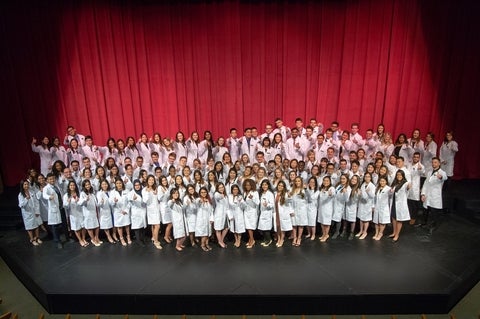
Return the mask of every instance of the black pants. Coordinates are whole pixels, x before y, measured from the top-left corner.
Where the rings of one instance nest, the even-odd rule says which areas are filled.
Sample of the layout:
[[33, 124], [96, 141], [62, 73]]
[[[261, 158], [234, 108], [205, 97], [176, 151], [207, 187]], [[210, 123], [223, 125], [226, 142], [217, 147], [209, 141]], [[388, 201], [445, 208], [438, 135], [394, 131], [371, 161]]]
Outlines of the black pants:
[[431, 232], [437, 229], [442, 223], [444, 218], [444, 214], [445, 214], [442, 209], [435, 208], [428, 206], [427, 211], [427, 213], [425, 223]]
[[410, 215], [411, 219], [418, 219], [418, 213], [422, 208], [422, 203], [420, 200], [416, 200], [408, 199], [407, 201]]

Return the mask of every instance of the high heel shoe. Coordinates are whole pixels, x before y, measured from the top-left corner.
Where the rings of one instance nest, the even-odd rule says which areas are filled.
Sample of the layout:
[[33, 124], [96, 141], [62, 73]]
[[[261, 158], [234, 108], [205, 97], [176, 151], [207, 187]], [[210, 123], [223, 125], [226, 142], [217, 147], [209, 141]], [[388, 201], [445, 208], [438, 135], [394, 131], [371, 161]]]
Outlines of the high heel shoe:
[[160, 243], [161, 242], [156, 241], [158, 242], [154, 242], [154, 246], [158, 249], [160, 250], [163, 249], [163, 248]]
[[41, 239], [40, 241], [40, 237], [39, 239], [38, 237], [34, 239], [38, 244], [42, 244], [43, 242]]
[[127, 246], [127, 244], [122, 236], [121, 238], [120, 236], [120, 241], [122, 245], [123, 246]]
[[201, 247], [203, 251], [208, 252], [209, 250], [206, 246], [202, 245]]
[[127, 235], [127, 241], [128, 245], [131, 245], [132, 243], [131, 236], [129, 235]]
[[251, 244], [247, 244], [246, 248], [249, 249], [253, 248], [254, 244], [255, 246], [255, 242], [254, 240]]
[[170, 238], [166, 237], [164, 237], [165, 242], [167, 243], [171, 243], [172, 241]]
[[38, 246], [39, 244], [35, 239], [31, 239], [30, 242], [33, 246]]

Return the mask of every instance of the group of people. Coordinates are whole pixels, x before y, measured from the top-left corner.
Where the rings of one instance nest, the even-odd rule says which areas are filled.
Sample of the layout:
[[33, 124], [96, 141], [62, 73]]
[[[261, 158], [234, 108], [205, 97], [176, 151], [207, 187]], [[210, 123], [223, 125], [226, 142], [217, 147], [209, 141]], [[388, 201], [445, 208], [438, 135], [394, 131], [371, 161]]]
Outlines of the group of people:
[[[261, 135], [256, 128], [245, 128], [241, 137], [233, 127], [228, 137], [214, 140], [211, 131], [205, 131], [202, 139], [193, 131], [188, 139], [179, 131], [173, 140], [156, 133], [149, 137], [143, 132], [137, 140], [131, 135], [124, 140], [109, 138], [104, 146], [95, 146], [92, 136], [79, 135], [73, 126], [69, 126], [64, 139], [44, 137], [38, 146], [36, 138], [32, 139], [32, 150], [40, 155], [40, 174], [33, 168], [20, 184], [19, 204], [30, 241], [35, 246], [40, 245], [39, 227], [49, 232], [59, 248], [63, 247], [60, 232], [68, 239], [73, 233], [81, 246], [101, 246], [100, 230], [104, 231], [106, 240], [126, 246], [136, 242], [143, 247], [150, 239], [155, 248], [162, 249], [160, 232], [166, 244], [174, 242], [175, 250], [182, 251], [188, 243], [207, 251], [211, 250], [211, 239], [215, 239], [220, 247], [227, 248], [226, 235], [233, 232], [233, 246], [240, 247], [244, 239], [247, 248], [253, 248], [260, 237], [262, 246], [282, 247], [287, 239], [295, 246], [300, 246], [305, 238], [314, 241], [318, 233], [320, 242], [339, 237], [365, 239], [372, 222], [375, 228], [372, 238], [377, 241], [384, 237], [385, 225], [392, 223], [393, 231], [387, 236], [397, 243], [404, 221], [419, 225], [428, 224], [431, 229], [437, 226], [442, 209], [442, 186], [453, 175], [454, 159], [458, 146], [451, 132], [447, 132], [438, 152], [433, 133], [428, 132], [423, 140], [419, 130], [414, 130], [410, 137], [400, 133], [395, 142], [382, 124], [360, 136], [358, 123], [352, 123], [349, 130], [341, 130], [337, 121], [326, 129], [313, 118], [305, 128], [302, 119], [297, 118], [294, 127], [289, 128], [277, 117], [275, 125], [267, 124]], [[420, 210], [424, 210], [423, 222], [414, 222]]]

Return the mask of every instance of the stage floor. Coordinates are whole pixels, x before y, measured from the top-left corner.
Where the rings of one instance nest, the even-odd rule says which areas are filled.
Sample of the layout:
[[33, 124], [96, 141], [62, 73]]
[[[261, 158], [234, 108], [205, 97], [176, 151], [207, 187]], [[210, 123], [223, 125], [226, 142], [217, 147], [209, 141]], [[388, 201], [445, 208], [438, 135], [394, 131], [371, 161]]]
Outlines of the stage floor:
[[304, 241], [301, 247], [293, 247], [288, 244], [281, 248], [256, 246], [252, 249], [234, 248], [231, 242], [226, 250], [215, 245], [211, 253], [190, 247], [178, 253], [171, 244], [160, 251], [149, 245], [144, 248], [134, 245], [127, 247], [106, 243], [99, 247], [82, 248], [75, 242], [68, 243], [63, 250], [58, 250], [52, 241], [37, 247], [31, 246], [24, 231], [4, 231], [0, 240], [0, 254], [16, 275], [50, 313], [171, 314], [368, 314], [446, 313], [480, 280], [480, 230], [478, 226], [451, 214], [445, 222], [431, 237], [425, 236], [425, 231], [405, 225], [400, 241], [394, 244], [386, 238], [376, 242], [369, 237], [364, 240], [340, 238], [326, 243]]

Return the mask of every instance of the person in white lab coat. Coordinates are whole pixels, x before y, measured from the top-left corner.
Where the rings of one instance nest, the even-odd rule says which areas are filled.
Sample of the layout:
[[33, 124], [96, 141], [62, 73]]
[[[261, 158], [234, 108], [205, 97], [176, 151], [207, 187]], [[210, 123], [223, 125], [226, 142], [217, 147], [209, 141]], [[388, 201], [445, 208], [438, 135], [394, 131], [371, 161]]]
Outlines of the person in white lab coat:
[[196, 217], [197, 209], [196, 200], [198, 196], [194, 185], [191, 184], [186, 186], [186, 193], [183, 199], [183, 204], [185, 211], [186, 225], [189, 235], [190, 242], [192, 247], [196, 246], [197, 242], [195, 238], [195, 233]]
[[159, 233], [161, 220], [160, 207], [158, 197], [158, 192], [156, 183], [154, 175], [148, 175], [146, 182], [146, 187], [142, 189], [142, 201], [146, 204], [147, 218], [148, 225], [151, 225], [152, 235], [152, 241], [154, 245], [157, 249], [163, 249], [159, 241]]
[[60, 160], [66, 164], [64, 165], [69, 165], [66, 149], [65, 148], [61, 143], [60, 139], [57, 137], [53, 137], [52, 140], [52, 145], [50, 148], [51, 155], [52, 157], [51, 161], [52, 163], [58, 160]]
[[243, 209], [245, 205], [245, 203], [238, 184], [233, 184], [231, 187], [230, 194], [228, 197], [229, 204], [229, 208], [227, 213], [230, 221], [230, 230], [234, 233], [235, 241], [234, 246], [238, 249], [241, 245], [241, 238], [242, 234], [246, 232], [245, 225], [245, 221]]
[[449, 194], [450, 189], [449, 188], [450, 181], [454, 174], [454, 162], [455, 156], [459, 149], [458, 144], [454, 139], [453, 133], [454, 132], [450, 131], [445, 134], [445, 138], [440, 148], [439, 155], [442, 167], [446, 174], [449, 179], [445, 181], [443, 188], [444, 204], [444, 209], [447, 211], [452, 208], [453, 204], [452, 202], [453, 198]]
[[99, 224], [97, 214], [97, 201], [96, 197], [94, 193], [94, 189], [89, 180], [84, 180], [82, 183], [82, 191], [80, 194], [80, 200], [78, 201], [78, 205], [82, 206], [83, 218], [84, 226], [88, 233], [90, 237], [91, 241], [94, 246], [100, 246], [103, 242], [99, 238]]
[[79, 203], [80, 199], [80, 193], [77, 185], [74, 181], [70, 181], [67, 185], [66, 191], [63, 198], [64, 207], [67, 213], [69, 220], [70, 229], [74, 232], [81, 246], [84, 247], [88, 246], [89, 244], [85, 239], [86, 232], [84, 226], [84, 222], [83, 211], [82, 207]]
[[287, 197], [287, 187], [285, 181], [279, 181], [276, 190], [275, 194], [274, 219], [274, 229], [277, 234], [277, 240], [276, 247], [280, 248], [283, 246], [285, 238], [285, 232], [293, 230], [292, 222], [292, 218], [294, 214], [289, 204], [289, 200]]
[[395, 179], [391, 186], [392, 199], [390, 207], [390, 212], [392, 220], [393, 233], [388, 236], [393, 242], [397, 242], [402, 228], [402, 221], [410, 221], [410, 216], [408, 208], [407, 197], [408, 192], [412, 184], [406, 179], [404, 170], [398, 170], [395, 175]]
[[63, 248], [59, 235], [57, 228], [61, 227], [64, 234], [67, 242], [69, 241], [66, 217], [65, 213], [64, 213], [62, 196], [59, 189], [55, 184], [56, 180], [55, 176], [52, 172], [47, 175], [47, 184], [44, 188], [42, 194], [43, 198], [48, 201], [48, 225], [50, 225], [54, 241], [56, 242], [59, 249]]
[[42, 140], [41, 145], [36, 145], [37, 141], [37, 139], [36, 138], [32, 138], [31, 147], [32, 151], [39, 154], [40, 158], [40, 172], [44, 175], [46, 176], [51, 170], [52, 162], [52, 156], [50, 148], [50, 143], [49, 138], [45, 136]]
[[424, 145], [424, 149], [422, 158], [421, 162], [424, 167], [426, 171], [431, 169], [431, 164], [432, 158], [437, 156], [437, 144], [434, 140], [434, 135], [431, 131], [426, 134]]
[[259, 191], [260, 201], [259, 208], [260, 206], [260, 213], [258, 225], [258, 228], [263, 234], [264, 241], [260, 244], [264, 247], [268, 247], [272, 243], [271, 232], [273, 228], [273, 222], [274, 200], [274, 195], [271, 189], [271, 183], [267, 180], [263, 180], [260, 185]]
[[326, 242], [329, 237], [330, 227], [334, 210], [334, 202], [336, 191], [332, 184], [331, 176], [324, 176], [322, 180], [322, 184], [320, 188], [318, 208], [318, 221], [321, 225], [322, 231], [322, 236], [319, 238], [321, 242]]
[[208, 188], [202, 187], [199, 192], [199, 197], [196, 201], [197, 207], [197, 216], [195, 224], [195, 235], [201, 238], [201, 247], [203, 251], [208, 251], [213, 250], [209, 244], [209, 238], [211, 234], [211, 226], [214, 220], [213, 215], [214, 210], [212, 202], [207, 189]]
[[426, 179], [421, 191], [421, 198], [423, 205], [427, 210], [426, 218], [424, 222], [429, 228], [430, 233], [437, 229], [441, 222], [443, 205], [442, 192], [443, 185], [448, 179], [447, 173], [441, 168], [441, 163], [439, 158], [435, 157], [432, 160], [432, 170], [426, 173]]
[[244, 131], [244, 135], [240, 140], [240, 154], [242, 155], [246, 153], [252, 162], [255, 158], [257, 146], [257, 141], [256, 139], [252, 137], [252, 132], [251, 128], [245, 128]]
[[390, 199], [391, 195], [390, 188], [388, 185], [388, 179], [384, 176], [380, 176], [378, 180], [378, 184], [375, 191], [374, 208], [373, 221], [375, 225], [375, 234], [373, 237], [374, 240], [379, 241], [383, 236], [386, 224], [390, 223], [391, 220], [390, 215]]
[[255, 182], [251, 179], [247, 179], [242, 183], [243, 193], [243, 197], [245, 204], [244, 209], [245, 227], [247, 231], [249, 237], [246, 246], [248, 249], [252, 248], [255, 244], [254, 236], [254, 232], [257, 228], [258, 220], [258, 209], [260, 201], [258, 192], [256, 190], [256, 186]]
[[348, 189], [350, 188], [349, 183], [349, 176], [346, 174], [342, 174], [339, 179], [339, 181], [335, 187], [335, 192], [334, 209], [332, 219], [335, 223], [335, 230], [332, 239], [336, 239], [340, 234], [341, 223], [342, 217], [345, 212], [345, 206], [348, 199], [348, 195], [349, 193]]
[[104, 231], [108, 241], [112, 244], [114, 244], [119, 241], [117, 237], [117, 230], [113, 226], [112, 210], [109, 201], [110, 183], [104, 179], [100, 181], [100, 187], [96, 195], [98, 204], [99, 212], [99, 221], [100, 229]]
[[412, 164], [408, 169], [410, 173], [410, 179], [411, 185], [410, 189], [408, 193], [408, 205], [411, 218], [410, 223], [411, 225], [415, 224], [415, 220], [417, 219], [419, 210], [421, 209], [420, 189], [421, 187], [421, 178], [425, 173], [425, 168], [421, 162], [421, 154], [418, 152], [414, 152], [412, 159]]
[[129, 191], [128, 195], [128, 199], [130, 203], [131, 207], [131, 228], [135, 234], [135, 242], [142, 247], [146, 246], [145, 245], [145, 229], [147, 226], [147, 218], [146, 203], [143, 202], [142, 185], [138, 179], [133, 181], [133, 185], [132, 190]]
[[186, 141], [187, 153], [187, 164], [191, 167], [193, 167], [193, 163], [195, 159], [199, 158], [199, 137], [198, 132], [194, 131], [191, 134], [190, 138]]
[[40, 209], [39, 202], [33, 191], [32, 192], [30, 188], [30, 184], [28, 180], [20, 181], [20, 192], [18, 196], [18, 204], [21, 209], [22, 216], [25, 228], [29, 237], [30, 242], [34, 247], [39, 245], [43, 242], [39, 237], [39, 226], [43, 224], [43, 222], [40, 216]]
[[358, 211], [357, 215], [360, 221], [360, 231], [355, 236], [362, 240], [366, 238], [370, 221], [372, 220], [373, 214], [374, 201], [375, 193], [375, 186], [372, 181], [372, 173], [366, 172], [363, 177], [363, 181], [360, 190], [360, 196], [358, 206]]
[[124, 238], [124, 231], [128, 239], [130, 236], [130, 223], [131, 225], [130, 212], [131, 205], [128, 199], [128, 191], [125, 190], [125, 186], [121, 178], [117, 177], [114, 183], [115, 187], [110, 193], [109, 202], [113, 210], [114, 224], [117, 230], [122, 246], [127, 246], [127, 243]]
[[178, 189], [174, 188], [171, 189], [169, 199], [167, 203], [167, 208], [171, 211], [173, 228], [173, 236], [176, 241], [175, 249], [182, 252], [185, 247], [184, 242], [187, 234], [186, 223], [182, 199], [180, 197], [180, 193]]
[[215, 205], [214, 214], [214, 228], [219, 246], [222, 248], [227, 248], [226, 244], [224, 243], [224, 239], [229, 229], [227, 212], [228, 208], [228, 195], [224, 184], [220, 182], [217, 185], [216, 190], [213, 196]]
[[306, 147], [303, 140], [302, 139], [299, 135], [299, 132], [297, 128], [293, 128], [291, 131], [291, 138], [287, 139], [286, 143], [285, 141], [286, 147], [286, 158], [290, 160], [295, 159], [298, 161], [303, 160], [305, 155], [306, 155]]
[[74, 139], [77, 141], [80, 146], [81, 147], [85, 145], [85, 136], [77, 133], [75, 127], [74, 127], [70, 125], [70, 126], [67, 127], [67, 134], [65, 135], [64, 142], [65, 147], [71, 146], [70, 145], [71, 141]]
[[307, 238], [310, 238], [311, 241], [315, 239], [318, 208], [320, 191], [318, 189], [318, 182], [317, 177], [312, 176], [308, 179], [307, 186], [305, 192], [307, 203]]
[[215, 145], [212, 134], [212, 133], [208, 130], [204, 132], [204, 139], [199, 143], [198, 148], [198, 157], [200, 160], [202, 164], [206, 164], [208, 159], [213, 158], [214, 158], [213, 151]]

